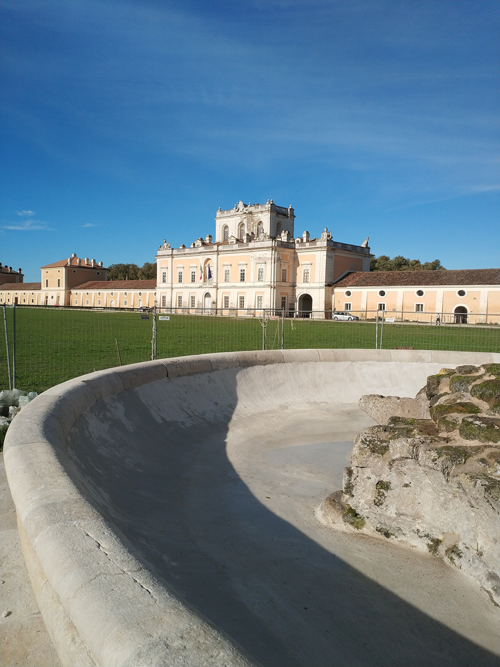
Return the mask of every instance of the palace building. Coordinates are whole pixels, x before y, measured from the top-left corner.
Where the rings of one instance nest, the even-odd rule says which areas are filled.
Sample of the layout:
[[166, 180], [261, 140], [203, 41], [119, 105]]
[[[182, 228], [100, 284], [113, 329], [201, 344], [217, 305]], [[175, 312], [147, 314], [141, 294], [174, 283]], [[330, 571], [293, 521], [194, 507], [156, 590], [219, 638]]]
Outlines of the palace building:
[[311, 238], [307, 231], [295, 238], [295, 215], [292, 207], [286, 208], [278, 206], [270, 199], [264, 204], [244, 204], [241, 200], [230, 210], [218, 210], [215, 219], [215, 241], [211, 235], [198, 239], [188, 247], [172, 248], [166, 240], [157, 253], [157, 304], [164, 308], [196, 310], [202, 309], [206, 312], [245, 314], [249, 311], [267, 309], [284, 309], [290, 315], [298, 311], [323, 313], [323, 317], [332, 310], [333, 286], [335, 281], [353, 271], [369, 271], [371, 254], [366, 241], [362, 246], [334, 241], [326, 227], [319, 238]]
[[318, 238], [311, 238], [308, 230], [296, 236], [294, 208], [279, 207], [270, 199], [264, 204], [244, 204], [241, 200], [230, 210], [218, 210], [215, 219], [215, 240], [210, 234], [193, 242], [189, 247], [174, 248], [165, 240], [156, 253], [157, 280], [107, 280], [107, 271], [102, 262], [78, 258], [75, 253], [66, 259], [41, 267], [41, 283], [23, 283], [21, 269], [17, 272], [1, 265], [0, 304], [126, 309], [158, 307], [175, 313], [260, 316], [263, 310], [282, 311], [289, 317], [331, 318], [332, 313], [349, 312], [361, 319], [373, 319], [378, 311], [384, 311], [388, 321], [434, 321], [460, 323], [500, 323], [500, 269], [370, 272], [371, 254], [367, 239], [360, 245], [334, 241], [327, 227]]

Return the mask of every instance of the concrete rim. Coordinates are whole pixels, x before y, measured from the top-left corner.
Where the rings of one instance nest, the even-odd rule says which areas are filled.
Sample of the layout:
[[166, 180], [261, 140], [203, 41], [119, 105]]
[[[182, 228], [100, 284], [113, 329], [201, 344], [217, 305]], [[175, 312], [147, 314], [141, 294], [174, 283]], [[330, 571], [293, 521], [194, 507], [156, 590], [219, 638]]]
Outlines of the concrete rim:
[[[17, 512], [23, 550], [39, 605], [50, 635], [63, 665], [134, 665], [189, 664], [189, 655], [203, 656], [203, 665], [245, 665], [256, 664], [236, 644], [190, 607], [173, 591], [167, 591], [142, 565], [129, 542], [90, 505], [65, 470], [66, 439], [76, 420], [93, 404], [112, 395], [159, 380], [227, 369], [285, 363], [338, 362], [389, 362], [450, 364], [500, 362], [500, 354], [436, 351], [327, 349], [236, 352], [172, 358], [99, 371], [65, 382], [43, 393], [17, 416], [9, 430], [5, 444], [5, 461], [7, 474]], [[119, 574], [122, 584], [117, 590], [116, 578]]]

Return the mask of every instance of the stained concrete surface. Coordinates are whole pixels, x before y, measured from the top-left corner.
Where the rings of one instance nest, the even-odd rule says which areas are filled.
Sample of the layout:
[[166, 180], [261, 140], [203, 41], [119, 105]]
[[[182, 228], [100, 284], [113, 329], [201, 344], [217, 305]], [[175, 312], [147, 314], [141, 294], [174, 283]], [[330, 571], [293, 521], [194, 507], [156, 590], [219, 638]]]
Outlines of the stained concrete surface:
[[59, 667], [60, 663], [47, 631], [36, 602], [22, 554], [17, 527], [15, 507], [7, 483], [2, 453], [0, 463], [0, 566], [1, 576], [0, 592], [1, 600], [0, 607], [2, 615], [0, 619], [0, 667]]
[[421, 364], [416, 377], [401, 365], [385, 365], [383, 373], [366, 363], [362, 370], [351, 365], [290, 364], [279, 367], [236, 369], [154, 382], [99, 401], [78, 419], [68, 439], [68, 471], [94, 506], [133, 544], [143, 562], [188, 603], [226, 633], [263, 667], [392, 666], [498, 665], [498, 610], [472, 580], [435, 558], [364, 536], [339, 533], [320, 525], [313, 512], [326, 495], [340, 487], [341, 474], [356, 432], [374, 422], [356, 406], [360, 393], [392, 393], [414, 395], [427, 375], [440, 369], [436, 364]]

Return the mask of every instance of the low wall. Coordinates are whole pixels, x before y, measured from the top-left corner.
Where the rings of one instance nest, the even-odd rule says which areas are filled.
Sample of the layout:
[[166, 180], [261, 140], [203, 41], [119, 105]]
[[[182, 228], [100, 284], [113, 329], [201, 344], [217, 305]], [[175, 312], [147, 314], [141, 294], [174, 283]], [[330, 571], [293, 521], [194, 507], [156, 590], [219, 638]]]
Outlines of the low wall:
[[[215, 665], [239, 666], [255, 664], [238, 645], [184, 602], [177, 592], [166, 586], [146, 567], [130, 544], [111, 521], [104, 518], [89, 501], [77, 479], [69, 473], [67, 450], [68, 436], [80, 416], [108, 398], [151, 383], [208, 374], [274, 364], [290, 364], [289, 376], [282, 374], [281, 381], [292, 385], [297, 364], [318, 364], [318, 376], [334, 376], [338, 393], [345, 383], [350, 400], [378, 389], [363, 372], [364, 367], [380, 363], [380, 372], [392, 365], [392, 371], [382, 384], [386, 390], [397, 376], [399, 393], [414, 368], [418, 377], [408, 384], [410, 394], [426, 374], [429, 365], [452, 366], [465, 363], [477, 364], [500, 360], [499, 354], [433, 351], [347, 350], [286, 350], [216, 354], [161, 360], [100, 371], [68, 381], [45, 392], [26, 407], [12, 423], [5, 442], [5, 462], [9, 483], [16, 507], [23, 551], [40, 609], [63, 665], [101, 665], [106, 667], [148, 665]], [[323, 383], [313, 388], [315, 372], [301, 376], [311, 383], [310, 397], [304, 384], [298, 388], [294, 400], [328, 400], [328, 386]], [[264, 379], [257, 376], [254, 380], [256, 409], [269, 408], [265, 391], [258, 393]], [[217, 412], [217, 385], [209, 401], [213, 415]], [[337, 362], [342, 365], [343, 376], [334, 375]]]

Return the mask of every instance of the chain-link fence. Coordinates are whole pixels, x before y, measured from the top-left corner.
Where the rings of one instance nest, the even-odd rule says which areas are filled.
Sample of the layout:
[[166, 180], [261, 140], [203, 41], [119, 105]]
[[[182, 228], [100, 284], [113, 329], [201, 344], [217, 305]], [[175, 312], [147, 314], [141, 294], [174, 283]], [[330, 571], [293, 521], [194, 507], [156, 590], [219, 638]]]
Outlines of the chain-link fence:
[[[486, 318], [478, 316], [457, 318], [457, 314], [413, 313], [398, 313], [397, 317], [383, 311], [358, 313], [351, 311], [329, 313], [309, 311], [291, 313], [279, 310], [224, 310], [216, 314], [210, 310], [160, 309], [154, 312], [2, 306], [0, 343], [0, 389], [14, 385], [25, 390], [42, 391], [62, 381], [95, 370], [157, 358], [226, 351], [291, 348], [397, 348], [500, 352], [500, 325], [487, 323]], [[489, 322], [500, 321], [500, 315], [489, 314]]]

